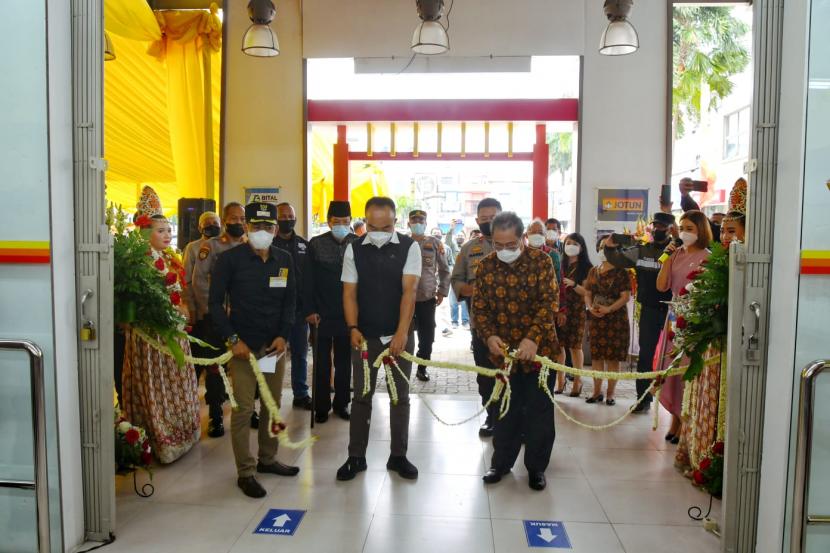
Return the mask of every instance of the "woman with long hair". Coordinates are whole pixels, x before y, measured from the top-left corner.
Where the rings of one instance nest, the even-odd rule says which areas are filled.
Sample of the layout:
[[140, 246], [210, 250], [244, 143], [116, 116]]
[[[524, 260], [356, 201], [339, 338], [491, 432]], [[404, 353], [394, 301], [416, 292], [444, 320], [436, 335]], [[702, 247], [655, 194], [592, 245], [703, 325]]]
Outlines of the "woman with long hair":
[[[584, 307], [584, 297], [587, 292], [584, 283], [592, 266], [584, 237], [578, 233], [572, 233], [565, 238], [563, 249], [564, 253], [561, 270], [562, 274], [560, 289], [560, 308], [557, 314], [557, 331], [560, 345], [559, 362], [564, 363], [566, 355], [566, 347], [570, 350], [572, 363], [575, 368], [582, 369], [584, 361], [583, 343], [586, 320], [586, 311]], [[580, 397], [582, 390], [582, 382], [580, 376], [574, 376], [570, 397]], [[566, 382], [564, 373], [558, 371], [555, 393], [560, 394], [565, 392]]]

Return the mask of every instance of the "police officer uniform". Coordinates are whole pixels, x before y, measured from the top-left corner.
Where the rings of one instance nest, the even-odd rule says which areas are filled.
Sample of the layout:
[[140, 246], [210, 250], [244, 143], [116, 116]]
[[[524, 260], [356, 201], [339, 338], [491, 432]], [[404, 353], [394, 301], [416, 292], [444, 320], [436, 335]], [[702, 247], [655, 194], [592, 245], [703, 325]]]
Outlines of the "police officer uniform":
[[[219, 255], [245, 242], [244, 236], [239, 240], [233, 240], [226, 232], [219, 237], [199, 240], [188, 245], [184, 259], [186, 282], [184, 298], [194, 323], [191, 335], [215, 347], [221, 347], [222, 341], [215, 332], [209, 312], [208, 298], [212, 272]], [[223, 381], [216, 365], [208, 366], [196, 365], [197, 381], [203, 371], [206, 371], [205, 382], [205, 401], [208, 407], [209, 419], [208, 435], [212, 437], [224, 436], [223, 413], [222, 406], [225, 400], [226, 393]], [[193, 356], [209, 358], [217, 356], [217, 350], [192, 343]]]
[[290, 238], [286, 239], [277, 234], [273, 245], [290, 253], [292, 257], [297, 275], [297, 308], [295, 322], [289, 341], [291, 350], [291, 379], [293, 395], [293, 406], [298, 407], [304, 407], [311, 410], [311, 403], [307, 381], [307, 372], [308, 338], [309, 328], [304, 315], [305, 311], [302, 304], [304, 280], [303, 269], [306, 263], [306, 258], [308, 251], [308, 241], [301, 237], [292, 229]]
[[[477, 366], [489, 368], [495, 368], [490, 358], [489, 351], [484, 339], [477, 334], [474, 325], [474, 316], [471, 305], [471, 297], [465, 297], [460, 292], [461, 285], [475, 283], [477, 269], [481, 261], [494, 250], [491, 239], [482, 235], [465, 243], [462, 247], [454, 265], [451, 280], [453, 290], [460, 301], [465, 301], [470, 311], [470, 320], [474, 361]], [[477, 375], [478, 388], [483, 406], [489, 400], [494, 384], [494, 379]], [[480, 436], [491, 436], [496, 417], [496, 406], [490, 406], [488, 410], [487, 420], [480, 430]]]
[[[250, 245], [242, 245], [226, 252], [219, 257], [214, 268], [209, 293], [209, 311], [219, 335], [230, 348], [243, 341], [256, 357], [264, 357], [278, 337], [288, 342], [296, 312], [296, 273], [290, 253], [270, 245], [265, 261]], [[249, 360], [235, 357], [229, 362], [238, 409], [233, 412], [231, 420], [232, 444], [239, 478], [238, 485], [247, 496], [262, 497], [266, 492], [254, 479], [255, 472], [292, 476], [300, 470], [277, 462], [278, 439], [270, 436], [268, 424], [260, 424], [258, 432], [259, 455], [257, 460], [251, 455], [249, 422], [254, 409], [254, 399], [258, 384]], [[276, 225], [276, 207], [272, 204], [255, 203], [246, 206], [246, 219], [250, 224], [262, 223]], [[264, 373], [264, 379], [279, 407], [285, 366], [285, 356], [278, 360], [275, 373]], [[270, 421], [267, 405], [260, 403], [260, 419]]]
[[[418, 338], [417, 356], [422, 359], [431, 359], [432, 349], [434, 343], [436, 326], [435, 317], [437, 303], [436, 294], [445, 298], [449, 295], [450, 271], [444, 246], [440, 239], [430, 236], [422, 237], [413, 237], [420, 247], [422, 259], [422, 271], [418, 287], [416, 298], [414, 322]], [[419, 380], [428, 381], [429, 377], [425, 366], [419, 365], [417, 369], [417, 376]], [[426, 213], [421, 210], [413, 210], [409, 216], [421, 216], [426, 217]]]
[[[639, 244], [626, 248], [604, 248], [606, 259], [617, 268], [635, 268], [637, 278], [637, 301], [642, 305], [639, 323], [639, 345], [638, 372], [651, 372], [654, 355], [668, 312], [668, 303], [672, 298], [672, 291], [661, 292], [657, 290], [656, 282], [662, 264], [659, 260], [671, 239], [668, 233], [663, 241]], [[659, 212], [654, 215], [652, 223], [658, 223], [670, 227], [675, 224], [674, 215]], [[636, 380], [638, 399], [648, 390], [651, 384], [651, 380]], [[636, 408], [636, 412], [648, 410], [653, 398], [649, 393]]]

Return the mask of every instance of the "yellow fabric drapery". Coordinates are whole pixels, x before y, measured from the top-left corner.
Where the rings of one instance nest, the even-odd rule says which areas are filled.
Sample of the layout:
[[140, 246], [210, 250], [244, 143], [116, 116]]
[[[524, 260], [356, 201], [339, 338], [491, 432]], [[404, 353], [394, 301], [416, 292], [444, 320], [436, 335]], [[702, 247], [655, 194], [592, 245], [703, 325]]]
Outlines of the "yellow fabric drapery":
[[152, 12], [145, 0], [105, 0], [106, 29], [110, 32], [117, 59], [105, 64], [105, 153], [110, 167], [107, 173], [107, 199], [132, 210], [144, 183], [153, 186], [160, 196], [167, 215], [175, 213], [178, 199], [184, 197], [218, 199], [218, 173], [221, 82], [221, 24], [215, 3], [210, 12], [201, 10]]

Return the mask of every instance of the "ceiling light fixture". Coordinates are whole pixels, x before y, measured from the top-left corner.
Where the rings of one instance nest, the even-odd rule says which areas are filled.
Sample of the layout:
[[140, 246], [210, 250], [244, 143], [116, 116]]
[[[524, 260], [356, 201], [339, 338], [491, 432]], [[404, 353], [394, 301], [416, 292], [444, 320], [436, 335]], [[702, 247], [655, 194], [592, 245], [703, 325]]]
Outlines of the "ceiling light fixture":
[[444, 0], [416, 0], [417, 11], [421, 21], [414, 31], [411, 46], [412, 51], [417, 54], [432, 55], [442, 54], [449, 50], [449, 37], [446, 29], [439, 21], [442, 15], [444, 4]]
[[242, 50], [245, 54], [256, 57], [272, 57], [280, 54], [279, 43], [276, 35], [270, 26], [276, 14], [276, 8], [270, 0], [251, 0], [248, 4], [248, 13], [252, 23], [246, 32], [243, 38]]
[[609, 22], [601, 37], [599, 49], [600, 54], [612, 56], [630, 54], [637, 51], [639, 47], [639, 41], [637, 32], [633, 25], [627, 19], [633, 5], [633, 0], [605, 0], [604, 11]]

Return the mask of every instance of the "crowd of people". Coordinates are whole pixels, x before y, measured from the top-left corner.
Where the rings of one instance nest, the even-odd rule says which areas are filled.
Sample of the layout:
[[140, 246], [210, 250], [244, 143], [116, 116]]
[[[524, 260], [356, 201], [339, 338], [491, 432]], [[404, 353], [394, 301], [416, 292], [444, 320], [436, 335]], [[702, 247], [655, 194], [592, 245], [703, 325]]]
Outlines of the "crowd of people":
[[[688, 283], [688, 274], [705, 262], [715, 230], [724, 244], [743, 239], [744, 207], [736, 205], [719, 221], [708, 219], [692, 202], [687, 181], [680, 184], [685, 212], [676, 220], [668, 205], [651, 218], [650, 240], [626, 244], [616, 233], [591, 242], [600, 263], [592, 264], [585, 236], [575, 232], [562, 237], [560, 221], [535, 219], [528, 225], [492, 197], [479, 201], [474, 232], [427, 232], [429, 214], [419, 208], [408, 213], [408, 232], [396, 231], [396, 204], [386, 196], [367, 201], [364, 220], [354, 226], [349, 201], [332, 201], [327, 212], [328, 231], [307, 241], [296, 233], [296, 211], [289, 203], [228, 203], [220, 214], [204, 212], [199, 221], [200, 238], [187, 246], [180, 267], [170, 253], [170, 226], [155, 201], [143, 211], [153, 219], [149, 247], [171, 271], [181, 271], [182, 305], [194, 338], [234, 355], [227, 366], [238, 407], [231, 415], [231, 436], [240, 490], [252, 498], [267, 494], [255, 476], [260, 472], [294, 477], [300, 469], [277, 461], [278, 441], [259, 420], [270, 420], [264, 401], [255, 411], [258, 383], [249, 357], [278, 357], [264, 379], [278, 405], [288, 361], [294, 408], [313, 410], [316, 423], [326, 423], [331, 414], [350, 423], [347, 458], [335, 478], [346, 481], [367, 469], [366, 457], [378, 369], [371, 367], [367, 386], [363, 366], [388, 348], [402, 371], [393, 373], [398, 397], [390, 409], [391, 442], [387, 468], [410, 480], [418, 478], [418, 469], [407, 458], [412, 363], [399, 355], [405, 351], [430, 360], [436, 331], [436, 308], [448, 299], [453, 328], [470, 326], [475, 365], [487, 368], [503, 368], [507, 351], [516, 352], [510, 379], [512, 392], [507, 415], [499, 419], [496, 406], [488, 404], [496, 380], [478, 376], [478, 392], [488, 412], [479, 436], [493, 438], [494, 452], [483, 482], [493, 485], [512, 469], [524, 444], [529, 488], [542, 490], [555, 436], [554, 407], [538, 382], [537, 354], [582, 369], [587, 330], [592, 368], [614, 373], [631, 356], [629, 306], [634, 287], [639, 305], [639, 373], [667, 367], [671, 346], [666, 322], [671, 320], [670, 300]], [[227, 395], [219, 366], [187, 366], [184, 371], [128, 329], [120, 400], [133, 423], [146, 425], [160, 463], [170, 463], [182, 455], [199, 439], [197, 380], [204, 371], [209, 437], [224, 436], [223, 404]], [[681, 420], [682, 379], [667, 378], [659, 400], [674, 417], [666, 439], [683, 447], [683, 436], [696, 431]], [[616, 381], [595, 379], [586, 403], [615, 405]], [[649, 412], [651, 380], [638, 380], [634, 413]], [[315, 380], [308, 385], [309, 335], [315, 336]], [[551, 374], [550, 388], [557, 394], [567, 393], [568, 380], [561, 374]], [[194, 357], [216, 357], [218, 350], [193, 344]], [[572, 379], [569, 397], [582, 397], [584, 382], [577, 376]], [[249, 428], [259, 428], [257, 457], [250, 452]], [[421, 382], [431, 379], [427, 366], [419, 365], [414, 374]]]

